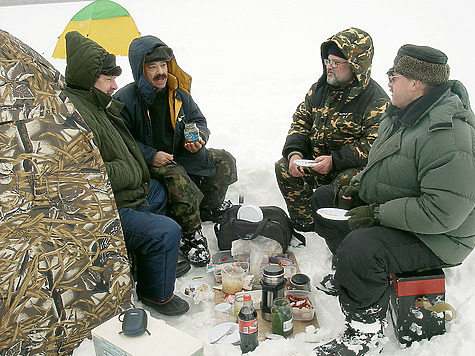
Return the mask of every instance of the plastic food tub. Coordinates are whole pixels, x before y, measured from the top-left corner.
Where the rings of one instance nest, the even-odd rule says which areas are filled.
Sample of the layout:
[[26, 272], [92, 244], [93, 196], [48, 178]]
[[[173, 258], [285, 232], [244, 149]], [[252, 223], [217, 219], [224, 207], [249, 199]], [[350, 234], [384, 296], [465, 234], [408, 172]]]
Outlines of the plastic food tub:
[[314, 297], [312, 293], [308, 291], [291, 289], [285, 292], [285, 297], [290, 300], [292, 307], [293, 319], [299, 321], [308, 321], [313, 319], [314, 315], [316, 302]]

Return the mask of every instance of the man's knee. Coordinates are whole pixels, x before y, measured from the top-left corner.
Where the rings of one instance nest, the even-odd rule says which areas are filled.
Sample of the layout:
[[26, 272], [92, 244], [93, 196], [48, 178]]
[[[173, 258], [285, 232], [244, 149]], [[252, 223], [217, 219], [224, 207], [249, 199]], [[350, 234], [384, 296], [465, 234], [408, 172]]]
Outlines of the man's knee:
[[335, 186], [333, 185], [323, 185], [321, 186], [315, 190], [312, 196], [312, 206], [315, 211], [323, 207], [333, 207], [334, 205], [334, 198], [335, 192], [334, 194]]
[[275, 170], [275, 174], [277, 178], [278, 181], [284, 179], [288, 179], [290, 176], [288, 168], [288, 163], [286, 159], [285, 158], [281, 158], [281, 159], [276, 162], [275, 162], [274, 166]]
[[209, 149], [208, 152], [211, 152], [210, 157], [216, 169], [216, 174], [215, 179], [216, 179], [227, 185], [229, 185], [237, 181], [237, 170], [236, 159], [232, 154], [227, 151], [223, 149]]

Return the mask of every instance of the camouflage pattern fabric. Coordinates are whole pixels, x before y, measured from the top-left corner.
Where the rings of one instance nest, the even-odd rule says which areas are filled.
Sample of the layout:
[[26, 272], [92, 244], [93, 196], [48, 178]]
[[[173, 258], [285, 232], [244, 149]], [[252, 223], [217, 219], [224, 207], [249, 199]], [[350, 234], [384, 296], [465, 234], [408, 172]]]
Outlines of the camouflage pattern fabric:
[[61, 96], [62, 76], [40, 55], [10, 34], [0, 30], [0, 276], [0, 355], [69, 355], [85, 338], [91, 337], [91, 329], [131, 306], [131, 280], [129, 262], [118, 215], [108, 177], [99, 151], [92, 141], [93, 136], [73, 107], [65, 105], [65, 98]]
[[192, 234], [201, 227], [201, 221], [199, 211], [199, 205], [204, 195], [190, 178], [182, 166], [173, 163], [160, 167], [152, 167], [150, 170], [152, 178], [157, 180], [166, 188], [168, 201], [167, 206], [167, 215], [178, 223], [182, 229], [182, 235]]
[[175, 220], [182, 227], [182, 235], [186, 235], [191, 234], [201, 228], [200, 207], [211, 208], [219, 206], [224, 200], [229, 185], [237, 181], [237, 171], [235, 158], [227, 151], [220, 149], [213, 149], [209, 148], [208, 154], [216, 169], [216, 174], [212, 177], [203, 177], [192, 175], [188, 175], [182, 166], [175, 164], [151, 168], [151, 177], [159, 181], [167, 190], [168, 196], [167, 215]]
[[282, 157], [275, 165], [276, 175], [280, 178], [279, 183], [279, 187], [289, 210], [289, 215], [292, 220], [304, 226], [313, 224], [313, 214], [311, 204], [311, 199], [313, 194], [313, 190], [322, 185], [330, 184], [341, 185], [348, 185], [352, 177], [358, 173], [358, 169], [352, 168], [339, 172], [332, 172], [327, 175], [322, 175], [304, 166], [304, 177], [296, 178], [290, 175], [288, 165], [288, 160]]
[[[277, 182], [286, 202], [290, 217], [301, 225], [309, 225], [313, 223], [310, 202], [312, 190], [323, 184], [345, 184], [366, 165], [369, 149], [376, 138], [381, 117], [389, 102], [387, 95], [377, 83], [370, 78], [371, 66], [374, 50], [371, 37], [364, 31], [354, 28], [349, 28], [331, 37], [321, 45], [322, 59], [326, 58], [328, 47], [333, 41], [346, 57], [355, 75], [353, 81], [344, 88], [330, 87], [326, 81], [326, 69], [323, 65], [324, 73], [318, 82], [314, 83], [306, 95], [305, 100], [297, 108], [293, 116], [293, 120], [287, 136], [283, 151], [284, 157], [275, 164]], [[333, 171], [325, 176], [319, 174], [308, 168], [305, 179], [292, 177], [288, 170], [288, 154], [299, 153], [303, 158], [312, 159], [324, 155], [331, 155], [333, 159]]]
[[210, 209], [218, 207], [224, 200], [229, 186], [238, 180], [237, 171], [235, 158], [228, 152], [222, 149], [211, 149], [207, 149], [209, 156], [215, 167], [216, 171], [215, 175], [211, 177], [201, 177], [197, 179], [198, 177], [192, 175], [191, 177], [195, 182], [203, 194], [204, 197], [200, 207], [202, 209]]

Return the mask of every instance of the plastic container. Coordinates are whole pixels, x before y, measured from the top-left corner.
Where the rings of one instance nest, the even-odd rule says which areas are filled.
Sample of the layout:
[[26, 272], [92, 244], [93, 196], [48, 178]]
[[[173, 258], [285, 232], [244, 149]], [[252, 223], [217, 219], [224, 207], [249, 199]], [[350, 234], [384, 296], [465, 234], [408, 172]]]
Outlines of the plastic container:
[[234, 313], [233, 307], [231, 304], [227, 303], [220, 303], [215, 306], [215, 313], [216, 319], [218, 323], [231, 322], [235, 322], [236, 319]]
[[227, 262], [229, 263], [224, 263], [216, 265], [213, 270], [214, 276], [216, 283], [222, 283], [222, 275], [223, 271], [222, 270], [225, 265], [228, 264], [242, 267], [246, 275], [249, 269], [249, 263], [247, 262]]
[[232, 263], [228, 264], [224, 264], [221, 269], [222, 287], [222, 291], [227, 294], [234, 294], [242, 290], [242, 279], [247, 272], [242, 266], [236, 263]]
[[[308, 291], [292, 289], [285, 292], [285, 297], [290, 300], [292, 306], [293, 320], [302, 321], [307, 321], [312, 320], [314, 316], [316, 303], [314, 297], [312, 293]], [[293, 306], [301, 304], [299, 306]]]

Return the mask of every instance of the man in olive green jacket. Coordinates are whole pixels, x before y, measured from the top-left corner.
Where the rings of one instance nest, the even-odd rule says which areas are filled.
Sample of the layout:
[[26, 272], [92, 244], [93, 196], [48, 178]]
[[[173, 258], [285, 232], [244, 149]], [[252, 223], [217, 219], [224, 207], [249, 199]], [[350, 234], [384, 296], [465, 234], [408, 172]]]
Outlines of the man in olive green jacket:
[[117, 88], [115, 77], [121, 74], [121, 68], [115, 65], [115, 57], [95, 42], [82, 36], [78, 31], [66, 33], [66, 42], [67, 64], [65, 78], [67, 86], [63, 91], [94, 134], [94, 140], [98, 147], [104, 162], [114, 195], [119, 214], [127, 248], [135, 257], [135, 268], [137, 272], [137, 285], [136, 290], [140, 301], [165, 315], [181, 315], [190, 309], [188, 303], [174, 294], [174, 290], [181, 231], [179, 226], [176, 222], [164, 215], [166, 211], [166, 192], [159, 182], [150, 179], [148, 168], [133, 138], [124, 124], [118, 116], [123, 105], [112, 98], [112, 94]]
[[[370, 151], [366, 168], [351, 181], [350, 185], [334, 191], [334, 186], [323, 186], [313, 196], [313, 208], [332, 207], [350, 209], [346, 214], [349, 218], [348, 222], [324, 220], [316, 215], [318, 233], [337, 248], [334, 260], [335, 269], [333, 292], [339, 293], [341, 307], [347, 318], [348, 326], [343, 335], [315, 350], [318, 355], [340, 354], [361, 355], [378, 345], [382, 334], [381, 321], [385, 317], [389, 300], [389, 274], [416, 271], [460, 264], [473, 250], [475, 243], [475, 118], [470, 106], [467, 92], [461, 82], [450, 80], [446, 54], [434, 48], [407, 44], [401, 47], [389, 72], [389, 87], [392, 94], [392, 104], [386, 111], [375, 141]], [[362, 346], [356, 353], [350, 344], [356, 340]]]

